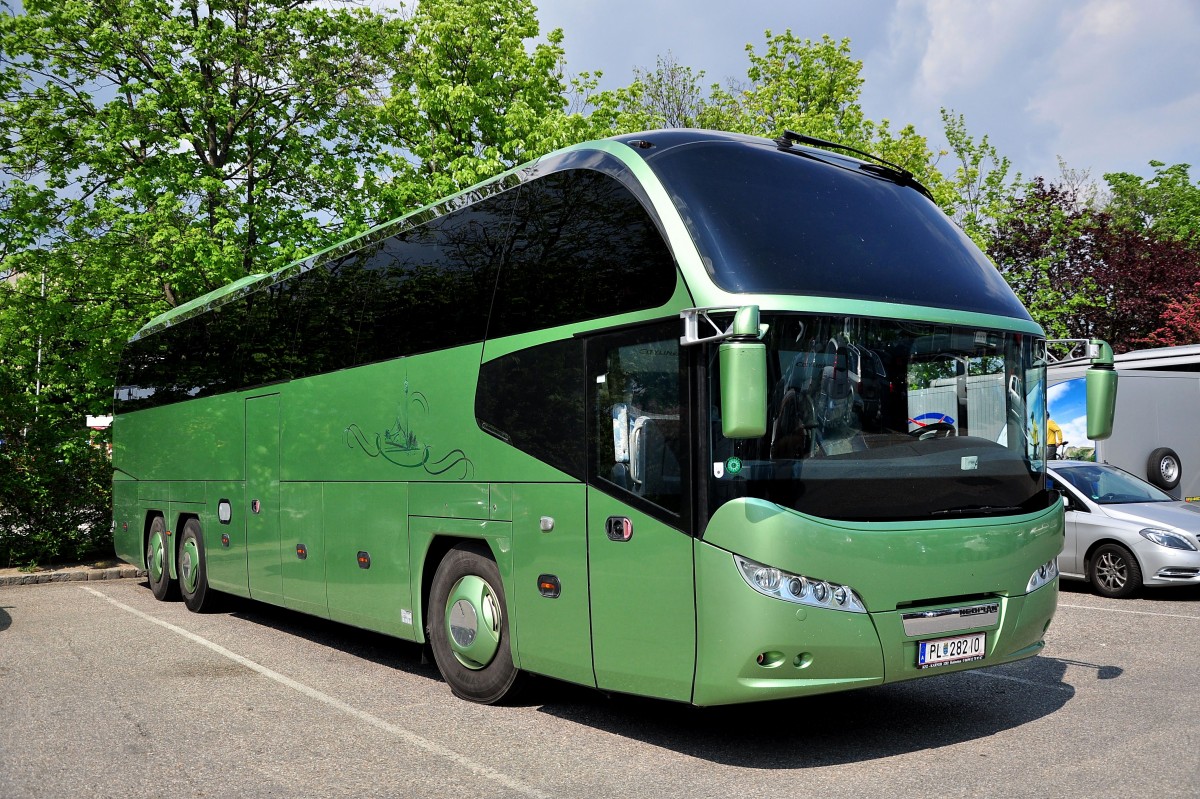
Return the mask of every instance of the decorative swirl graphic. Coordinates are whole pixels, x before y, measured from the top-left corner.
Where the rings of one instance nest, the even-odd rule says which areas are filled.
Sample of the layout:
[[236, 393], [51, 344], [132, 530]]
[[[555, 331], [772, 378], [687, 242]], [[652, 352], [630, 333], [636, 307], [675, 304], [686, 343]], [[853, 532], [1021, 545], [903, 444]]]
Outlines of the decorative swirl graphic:
[[405, 468], [419, 468], [434, 476], [445, 474], [461, 466], [462, 470], [459, 480], [467, 479], [473, 472], [473, 464], [462, 449], [455, 449], [434, 461], [432, 445], [421, 443], [411, 424], [410, 411], [413, 407], [423, 413], [429, 413], [428, 399], [420, 392], [410, 392], [407, 378], [404, 384], [405, 398], [401, 406], [401, 413], [393, 426], [382, 433], [366, 434], [358, 424], [351, 424], [344, 429], [344, 442], [349, 449], [358, 446], [369, 458], [382, 458], [395, 465]]

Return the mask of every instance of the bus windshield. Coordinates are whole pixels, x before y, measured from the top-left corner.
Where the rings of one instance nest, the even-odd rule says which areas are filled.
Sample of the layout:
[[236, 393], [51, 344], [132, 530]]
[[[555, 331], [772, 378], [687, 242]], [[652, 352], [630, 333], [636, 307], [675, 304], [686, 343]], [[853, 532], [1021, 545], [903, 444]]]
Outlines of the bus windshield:
[[[715, 399], [709, 426], [709, 511], [736, 497], [755, 497], [825, 519], [874, 521], [953, 518], [1024, 513], [1045, 508], [1045, 341], [1026, 334], [983, 329], [876, 319], [765, 313], [768, 369], [774, 384], [768, 396], [768, 431], [757, 439], [724, 439]], [[709, 356], [709, 397], [719, 397], [719, 367], [715, 346]]]

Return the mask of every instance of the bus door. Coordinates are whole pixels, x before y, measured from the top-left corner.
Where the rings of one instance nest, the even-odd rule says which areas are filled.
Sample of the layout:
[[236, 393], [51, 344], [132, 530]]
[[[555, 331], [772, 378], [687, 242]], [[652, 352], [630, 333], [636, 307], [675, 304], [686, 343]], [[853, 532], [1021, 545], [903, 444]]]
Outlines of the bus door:
[[282, 572], [280, 546], [279, 501], [279, 456], [280, 444], [279, 394], [246, 399], [246, 443], [247, 553], [250, 596], [256, 600], [282, 602]]
[[598, 688], [686, 701], [691, 699], [695, 662], [695, 614], [693, 539], [684, 531], [689, 486], [686, 387], [682, 378], [678, 320], [602, 336], [588, 342], [589, 425], [588, 554], [594, 668]]

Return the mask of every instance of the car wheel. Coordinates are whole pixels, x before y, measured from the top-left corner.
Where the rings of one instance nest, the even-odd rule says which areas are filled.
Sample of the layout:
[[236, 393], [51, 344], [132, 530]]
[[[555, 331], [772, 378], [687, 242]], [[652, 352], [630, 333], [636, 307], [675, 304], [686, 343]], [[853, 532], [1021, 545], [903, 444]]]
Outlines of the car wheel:
[[519, 687], [521, 674], [512, 660], [504, 589], [498, 568], [486, 547], [477, 543], [463, 543], [452, 548], [437, 567], [430, 591], [428, 636], [438, 669], [455, 695], [473, 702], [494, 704], [513, 697]]
[[1182, 469], [1180, 457], [1172, 449], [1164, 447], [1154, 449], [1149, 457], [1147, 465], [1147, 475], [1150, 482], [1159, 487], [1168, 490], [1174, 489], [1180, 482]]
[[1141, 570], [1135, 558], [1129, 550], [1117, 544], [1108, 543], [1095, 550], [1090, 559], [1088, 577], [1095, 591], [1101, 595], [1112, 598], [1126, 598], [1131, 596], [1141, 588], [1142, 577]]

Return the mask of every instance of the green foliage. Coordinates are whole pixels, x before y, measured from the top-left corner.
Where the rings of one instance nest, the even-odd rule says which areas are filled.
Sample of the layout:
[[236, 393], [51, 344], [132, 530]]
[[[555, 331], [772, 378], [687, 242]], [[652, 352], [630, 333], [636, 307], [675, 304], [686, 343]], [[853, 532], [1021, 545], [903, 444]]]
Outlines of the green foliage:
[[540, 34], [534, 7], [526, 0], [480, 0], [466, 4], [457, 0], [421, 0], [394, 45], [402, 55], [390, 78], [391, 94], [378, 111], [393, 150], [385, 159], [396, 178], [382, 189], [387, 215], [396, 215], [454, 193], [546, 152], [590, 137], [594, 130], [582, 116], [568, 113], [561, 30], [550, 31], [545, 42], [528, 49], [526, 43]]
[[965, 116], [955, 114], [943, 108], [941, 114], [950, 153], [955, 159], [953, 176], [946, 187], [949, 203], [942, 201], [952, 218], [981, 248], [986, 250], [1005, 211], [1020, 192], [1021, 177], [1019, 173], [1009, 179], [1011, 164], [1008, 158], [1000, 155], [985, 134], [978, 142], [966, 131]]
[[30, 396], [0, 371], [0, 566], [82, 559], [101, 552], [112, 553], [109, 499], [111, 472], [102, 436], [91, 442], [86, 431], [75, 430], [63, 439], [54, 431], [71, 427], [55, 417], [70, 413], [70, 405], [51, 395]]
[[75, 451], [85, 416], [110, 410], [117, 354], [123, 341], [148, 318], [245, 274], [268, 270], [365, 226], [374, 196], [360, 187], [370, 183], [378, 131], [372, 100], [392, 55], [388, 48], [399, 22], [359, 9], [331, 9], [289, 0], [225, 0], [176, 4], [151, 0], [26, 0], [22, 13], [0, 15], [0, 238], [0, 299], [0, 370], [8, 387], [4, 400], [37, 395], [39, 404], [23, 419], [5, 480], [22, 480], [26, 492], [8, 492], [5, 521], [31, 531], [65, 529], [36, 508], [95, 489], [103, 502], [108, 488], [90, 478], [92, 461]]
[[1119, 225], [1138, 231], [1150, 232], [1200, 247], [1200, 182], [1192, 183], [1187, 164], [1166, 165], [1162, 162], [1151, 161], [1150, 165], [1155, 171], [1154, 177], [1146, 179], [1127, 173], [1109, 173], [1104, 176], [1111, 194], [1107, 210]]

